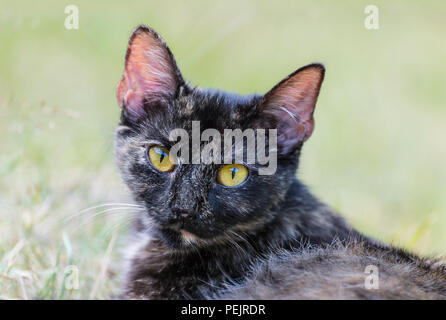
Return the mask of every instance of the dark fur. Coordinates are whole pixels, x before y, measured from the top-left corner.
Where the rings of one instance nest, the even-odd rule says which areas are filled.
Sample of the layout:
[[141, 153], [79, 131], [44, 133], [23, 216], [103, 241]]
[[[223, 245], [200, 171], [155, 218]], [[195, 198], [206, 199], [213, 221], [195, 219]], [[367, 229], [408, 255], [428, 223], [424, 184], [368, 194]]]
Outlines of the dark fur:
[[[194, 88], [182, 81], [172, 96], [144, 100], [144, 115], [140, 118], [128, 117], [124, 106], [120, 125], [116, 132], [115, 148], [118, 167], [136, 202], [145, 208], [145, 212], [137, 215], [127, 255], [126, 279], [121, 297], [134, 299], [265, 298], [444, 298], [446, 285], [444, 268], [434, 270], [433, 264], [397, 249], [378, 244], [356, 232], [336, 213], [313, 196], [295, 177], [302, 142], [291, 153], [280, 155], [276, 175], [262, 176], [256, 174], [256, 165], [251, 166], [249, 179], [238, 188], [226, 188], [214, 182], [220, 165], [181, 165], [171, 174], [167, 175], [154, 169], [147, 159], [147, 141], [156, 141], [168, 148], [172, 145], [168, 138], [169, 132], [175, 128], [191, 129], [191, 120], [201, 120], [201, 129], [214, 128], [222, 132], [227, 128], [249, 128], [269, 125], [268, 119], [262, 118], [260, 107], [264, 97], [258, 95], [242, 96], [217, 91]], [[383, 290], [372, 291], [364, 289], [364, 268], [369, 264], [376, 264], [381, 270]], [[188, 245], [180, 238], [179, 225], [199, 237], [198, 241]], [[188, 218], [180, 221], [178, 217], [183, 212], [189, 213]]]
[[[230, 285], [225, 293], [219, 295], [218, 299], [368, 299], [446, 299], [446, 268], [444, 264], [419, 258], [404, 251], [380, 244], [351, 240], [346, 243], [336, 241], [327, 247], [315, 246], [303, 246], [292, 251], [287, 250], [270, 256], [267, 260], [257, 264], [253, 267], [247, 281], [239, 286]], [[365, 276], [365, 267], [371, 265], [378, 267], [379, 273], [379, 287], [375, 289], [367, 289], [364, 284]]]

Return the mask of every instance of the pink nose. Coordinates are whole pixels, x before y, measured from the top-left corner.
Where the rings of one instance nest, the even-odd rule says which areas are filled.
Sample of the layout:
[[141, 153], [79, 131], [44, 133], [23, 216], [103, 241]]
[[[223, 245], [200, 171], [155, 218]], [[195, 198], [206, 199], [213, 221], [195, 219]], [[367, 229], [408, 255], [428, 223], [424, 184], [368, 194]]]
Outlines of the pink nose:
[[181, 217], [183, 218], [187, 218], [189, 214], [187, 213], [181, 213]]

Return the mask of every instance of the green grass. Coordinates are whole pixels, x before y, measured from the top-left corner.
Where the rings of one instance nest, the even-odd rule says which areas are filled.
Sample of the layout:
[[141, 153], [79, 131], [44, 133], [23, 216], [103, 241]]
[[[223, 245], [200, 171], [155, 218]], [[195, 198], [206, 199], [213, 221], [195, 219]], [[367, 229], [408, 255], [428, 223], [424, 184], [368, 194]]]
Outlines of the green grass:
[[[152, 26], [165, 38], [175, 55], [184, 76], [194, 84], [242, 93], [265, 92], [286, 75], [307, 63], [318, 61], [326, 65], [327, 73], [316, 111], [316, 130], [305, 147], [299, 175], [315, 193], [339, 211], [357, 228], [367, 234], [423, 254], [446, 253], [446, 150], [444, 140], [446, 136], [446, 44], [444, 40], [446, 4], [442, 1], [373, 1], [380, 8], [380, 29], [375, 31], [364, 30], [364, 7], [371, 2], [360, 0], [345, 1], [342, 6], [332, 1], [284, 2], [234, 0], [217, 3], [198, 1], [139, 2], [41, 1], [37, 4], [23, 1], [1, 2], [0, 25], [0, 147], [0, 298], [63, 298], [106, 298], [118, 288], [120, 252], [128, 225], [123, 210], [100, 213], [99, 207], [71, 219], [66, 218], [97, 204], [128, 202], [128, 193], [119, 178], [113, 162], [113, 129], [119, 117], [119, 110], [115, 98], [115, 87], [121, 75], [126, 44], [131, 30], [141, 22]], [[70, 32], [64, 28], [64, 6], [77, 3], [80, 11], [80, 30]], [[69, 290], [64, 285], [70, 275], [65, 272], [70, 264], [79, 269], [79, 289]]]

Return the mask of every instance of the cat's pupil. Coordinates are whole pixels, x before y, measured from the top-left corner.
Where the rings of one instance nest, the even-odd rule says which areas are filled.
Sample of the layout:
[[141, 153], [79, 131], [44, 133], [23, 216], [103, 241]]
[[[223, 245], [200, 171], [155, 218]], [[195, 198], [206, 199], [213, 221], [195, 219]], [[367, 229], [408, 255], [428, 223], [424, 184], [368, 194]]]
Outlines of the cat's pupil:
[[164, 151], [159, 148], [156, 148], [156, 151], [160, 156], [159, 162], [162, 163], [164, 159], [167, 155]]
[[231, 168], [232, 175], [232, 179], [234, 179], [236, 174], [239, 169], [235, 168]]

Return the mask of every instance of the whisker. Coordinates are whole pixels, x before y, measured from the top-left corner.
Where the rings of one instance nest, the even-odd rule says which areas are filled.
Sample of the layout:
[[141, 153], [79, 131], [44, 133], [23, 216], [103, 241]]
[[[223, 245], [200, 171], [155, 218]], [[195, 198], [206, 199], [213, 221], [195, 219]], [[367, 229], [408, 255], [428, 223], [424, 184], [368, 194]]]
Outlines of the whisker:
[[114, 223], [110, 225], [106, 228], [105, 227], [102, 233], [101, 232], [101, 237], [106, 238], [120, 230], [127, 228], [137, 219], [136, 215], [129, 215], [131, 216], [124, 217], [122, 216], [118, 217]]
[[[76, 227], [73, 231], [77, 231], [78, 230], [82, 227], [84, 227], [90, 223], [96, 218], [99, 216], [104, 215], [123, 215], [128, 216], [133, 212], [125, 211], [128, 210], [135, 210], [135, 208], [121, 207], [117, 208], [112, 208], [106, 209], [88, 216], [78, 225]], [[137, 210], [132, 213], [139, 212], [144, 212], [145, 209], [139, 208]]]
[[106, 207], [115, 206], [134, 208], [144, 208], [143, 206], [129, 203], [106, 203], [94, 206], [82, 210], [63, 219], [63, 222], [67, 222], [90, 211], [97, 209]]

